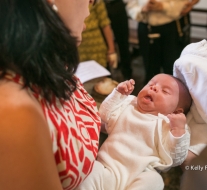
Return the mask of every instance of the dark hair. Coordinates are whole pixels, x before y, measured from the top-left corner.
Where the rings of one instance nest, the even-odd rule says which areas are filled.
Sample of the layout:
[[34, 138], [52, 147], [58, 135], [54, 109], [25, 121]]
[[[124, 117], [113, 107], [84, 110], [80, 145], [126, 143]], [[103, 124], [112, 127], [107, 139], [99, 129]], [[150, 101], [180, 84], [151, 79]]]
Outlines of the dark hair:
[[192, 104], [192, 98], [190, 94], [189, 90], [184, 82], [180, 79], [174, 76], [172, 76], [177, 82], [179, 86], [180, 90], [179, 91], [179, 99], [178, 106], [182, 107], [184, 111], [185, 116], [189, 111]]
[[[0, 77], [4, 77], [6, 70], [11, 70], [23, 76], [26, 86], [34, 90], [33, 86], [36, 86], [41, 89], [42, 95], [45, 98], [49, 101], [52, 93], [59, 98], [69, 99], [76, 88], [76, 81], [73, 76], [77, 68], [79, 60], [78, 57], [78, 51], [76, 45], [76, 38], [71, 36], [69, 31], [56, 13], [52, 9], [46, 0], [1, 0], [0, 3], [0, 69], [2, 72]], [[70, 85], [66, 85], [66, 80]]]

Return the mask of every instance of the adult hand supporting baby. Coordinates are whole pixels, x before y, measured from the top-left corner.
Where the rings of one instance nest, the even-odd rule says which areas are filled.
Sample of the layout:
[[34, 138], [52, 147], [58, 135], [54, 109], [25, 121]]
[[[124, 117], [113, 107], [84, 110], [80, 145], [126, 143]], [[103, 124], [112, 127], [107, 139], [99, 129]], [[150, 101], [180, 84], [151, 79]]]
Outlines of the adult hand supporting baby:
[[191, 161], [198, 156], [192, 152], [189, 150], [188, 149], [188, 154], [185, 160], [180, 166], [184, 173], [184, 171], [186, 171], [185, 167], [190, 165]]
[[135, 81], [132, 79], [128, 80], [127, 80], [118, 84], [117, 88], [116, 88], [118, 92], [119, 92], [124, 95], [128, 95], [132, 93], [134, 89]]

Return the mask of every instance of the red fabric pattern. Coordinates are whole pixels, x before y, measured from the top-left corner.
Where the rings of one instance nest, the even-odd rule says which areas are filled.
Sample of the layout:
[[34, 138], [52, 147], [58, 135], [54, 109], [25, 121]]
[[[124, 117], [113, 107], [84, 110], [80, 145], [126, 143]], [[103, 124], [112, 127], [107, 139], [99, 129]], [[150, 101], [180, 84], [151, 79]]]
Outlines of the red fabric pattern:
[[[61, 182], [64, 190], [68, 190], [73, 189], [84, 180], [86, 176], [90, 173], [95, 159], [97, 155], [98, 148], [98, 144], [100, 128], [101, 123], [96, 104], [93, 98], [87, 93], [78, 79], [77, 78], [78, 85], [76, 90], [68, 101], [61, 101], [55, 97], [53, 98], [53, 102], [50, 104], [43, 98], [40, 95], [33, 92], [32, 93], [36, 99], [40, 102], [46, 118], [51, 135], [51, 139], [53, 144], [53, 150]], [[23, 85], [23, 81], [21, 76], [9, 72], [10, 73], [5, 77]]]

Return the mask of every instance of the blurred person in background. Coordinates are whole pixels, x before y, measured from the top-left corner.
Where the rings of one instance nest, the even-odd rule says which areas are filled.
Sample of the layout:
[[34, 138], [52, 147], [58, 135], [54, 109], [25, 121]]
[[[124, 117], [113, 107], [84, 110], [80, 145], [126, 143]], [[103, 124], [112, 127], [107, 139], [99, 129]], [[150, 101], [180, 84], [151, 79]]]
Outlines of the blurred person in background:
[[99, 0], [94, 6], [90, 6], [90, 16], [86, 19], [85, 24], [86, 22], [86, 30], [83, 32], [82, 37], [82, 42], [78, 49], [79, 51], [80, 58], [80, 62], [91, 60], [95, 60], [97, 62], [105, 68], [116, 67], [117, 63], [117, 56], [115, 47], [113, 31], [112, 31], [110, 23], [111, 23], [109, 18], [108, 17], [107, 11], [104, 3], [103, 0]]
[[162, 71], [167, 74], [172, 74], [174, 61], [179, 57], [181, 52], [186, 45], [190, 43], [190, 26], [189, 13], [193, 6], [200, 0], [194, 0], [190, 1], [186, 0], [174, 0], [170, 1], [160, 0], [161, 1], [153, 0], [127, 0], [127, 12], [129, 16], [133, 19], [138, 21], [138, 27], [137, 31], [139, 42], [140, 51], [143, 58], [146, 74], [146, 82], [152, 77]]
[[118, 45], [119, 57], [120, 59], [118, 65], [121, 71], [124, 78], [124, 80], [126, 80], [130, 79], [132, 74], [131, 63], [131, 56], [129, 48], [129, 31], [128, 18], [125, 6], [126, 4], [122, 1], [124, 0], [104, 0], [107, 8], [108, 15], [111, 21], [111, 26], [113, 30], [116, 44]]

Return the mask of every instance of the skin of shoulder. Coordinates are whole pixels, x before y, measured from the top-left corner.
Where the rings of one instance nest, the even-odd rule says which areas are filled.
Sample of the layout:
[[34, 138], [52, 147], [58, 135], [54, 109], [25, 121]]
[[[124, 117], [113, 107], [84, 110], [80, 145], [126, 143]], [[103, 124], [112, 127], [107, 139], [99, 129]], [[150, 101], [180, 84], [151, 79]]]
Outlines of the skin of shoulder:
[[45, 118], [40, 105], [34, 97], [33, 97], [17, 83], [1, 80], [0, 83], [0, 131], [1, 129], [0, 138], [0, 179], [1, 189], [14, 190], [12, 189], [19, 190], [27, 189], [34, 190], [43, 190], [47, 189], [54, 190], [60, 190], [62, 189], [57, 170], [52, 149], [52, 142]]

